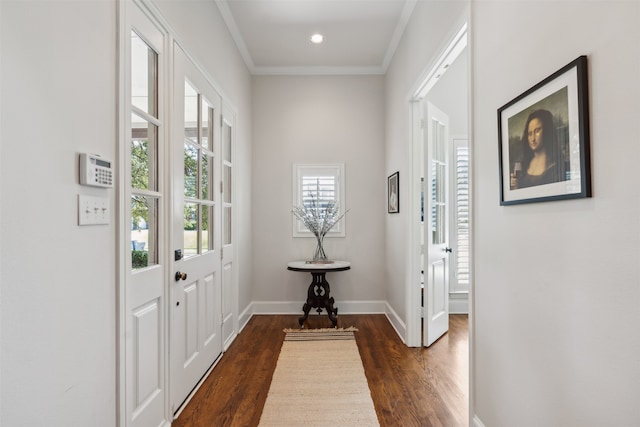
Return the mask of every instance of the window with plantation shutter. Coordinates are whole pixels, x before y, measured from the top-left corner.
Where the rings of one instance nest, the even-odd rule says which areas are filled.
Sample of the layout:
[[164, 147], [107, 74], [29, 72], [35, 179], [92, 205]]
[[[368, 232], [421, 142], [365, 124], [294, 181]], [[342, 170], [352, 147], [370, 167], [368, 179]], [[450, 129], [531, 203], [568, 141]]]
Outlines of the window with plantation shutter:
[[469, 154], [468, 141], [465, 139], [454, 139], [453, 147], [454, 167], [454, 175], [453, 179], [454, 185], [454, 205], [453, 214], [454, 233], [453, 240], [454, 244], [452, 269], [453, 273], [450, 288], [450, 293], [465, 293], [469, 291], [469, 262], [470, 258], [469, 235], [470, 231], [469, 224], [470, 217], [469, 200]]
[[316, 175], [318, 176], [313, 175], [303, 175], [301, 178], [301, 204], [306, 207], [311, 207], [314, 203], [321, 208], [325, 208], [329, 202], [336, 201], [336, 177], [332, 175]]
[[[344, 198], [344, 164], [325, 164], [319, 165], [293, 164], [293, 205], [310, 208], [315, 206], [319, 208], [319, 212], [323, 212], [329, 202], [336, 202], [340, 212], [344, 212], [345, 207]], [[299, 219], [292, 215], [293, 221], [293, 237], [313, 237], [312, 233], [307, 229]], [[344, 219], [342, 219], [328, 232], [327, 237], [332, 236], [344, 237], [345, 233]]]

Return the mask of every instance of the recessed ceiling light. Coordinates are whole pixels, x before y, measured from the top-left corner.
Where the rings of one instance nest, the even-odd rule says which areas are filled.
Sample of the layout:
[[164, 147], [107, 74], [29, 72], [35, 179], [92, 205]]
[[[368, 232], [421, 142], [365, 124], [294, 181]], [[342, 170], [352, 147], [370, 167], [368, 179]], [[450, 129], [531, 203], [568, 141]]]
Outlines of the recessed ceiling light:
[[310, 39], [312, 43], [317, 44], [323, 43], [324, 37], [322, 34], [316, 33], [317, 34], [313, 34]]

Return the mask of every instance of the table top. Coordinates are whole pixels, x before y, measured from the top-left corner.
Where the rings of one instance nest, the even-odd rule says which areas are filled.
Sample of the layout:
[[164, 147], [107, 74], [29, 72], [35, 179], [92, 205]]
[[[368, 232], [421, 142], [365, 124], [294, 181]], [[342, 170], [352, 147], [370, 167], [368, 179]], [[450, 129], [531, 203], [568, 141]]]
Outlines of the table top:
[[340, 271], [349, 270], [351, 265], [351, 263], [347, 261], [341, 261], [337, 260], [330, 263], [309, 263], [305, 261], [297, 261], [289, 262], [287, 268], [293, 271], [316, 272]]

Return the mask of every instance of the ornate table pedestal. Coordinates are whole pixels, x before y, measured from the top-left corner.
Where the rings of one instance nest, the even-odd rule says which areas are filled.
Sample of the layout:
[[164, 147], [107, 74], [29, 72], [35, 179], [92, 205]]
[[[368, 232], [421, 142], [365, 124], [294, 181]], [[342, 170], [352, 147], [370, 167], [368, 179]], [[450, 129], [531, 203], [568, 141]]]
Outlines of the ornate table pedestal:
[[350, 270], [350, 262], [344, 261], [335, 261], [331, 263], [308, 263], [304, 261], [295, 261], [288, 264], [288, 270], [294, 271], [309, 272], [312, 276], [312, 281], [308, 288], [307, 295], [307, 299], [303, 307], [304, 315], [298, 319], [300, 326], [302, 327], [309, 314], [310, 310], [314, 307], [319, 314], [326, 308], [328, 316], [332, 323], [333, 327], [337, 327], [337, 318], [338, 308], [334, 306], [335, 300], [330, 295], [330, 286], [325, 277], [326, 272], [334, 272]]

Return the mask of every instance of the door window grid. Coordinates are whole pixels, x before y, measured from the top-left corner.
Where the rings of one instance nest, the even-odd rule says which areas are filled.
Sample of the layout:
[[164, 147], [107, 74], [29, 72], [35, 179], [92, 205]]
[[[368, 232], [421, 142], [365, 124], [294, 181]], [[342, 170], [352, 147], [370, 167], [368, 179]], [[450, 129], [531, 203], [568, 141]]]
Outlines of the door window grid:
[[159, 224], [159, 202], [160, 198], [158, 178], [158, 148], [159, 142], [158, 97], [158, 54], [132, 30], [131, 35], [131, 121], [130, 147], [131, 193], [129, 215], [131, 223], [131, 267], [135, 270], [158, 264], [159, 260], [158, 248]]
[[183, 240], [184, 256], [189, 257], [208, 252], [215, 249], [213, 220], [214, 192], [210, 191], [214, 174], [214, 152], [210, 150], [213, 139], [213, 125], [214, 110], [204, 98], [189, 82], [185, 79], [184, 92], [184, 212]]
[[446, 150], [445, 148], [446, 144], [444, 131], [446, 126], [434, 119], [432, 122], [433, 133], [432, 138], [433, 143], [432, 147], [433, 151], [431, 169], [431, 173], [432, 179], [431, 183], [432, 211], [432, 244], [443, 244], [446, 240], [446, 226], [445, 207], [446, 202], [445, 185]]
[[222, 122], [222, 155], [223, 159], [222, 172], [222, 187], [223, 203], [222, 220], [223, 245], [228, 245], [232, 244], [232, 211], [233, 207], [232, 198], [232, 151], [233, 129], [232, 125], [224, 119]]

